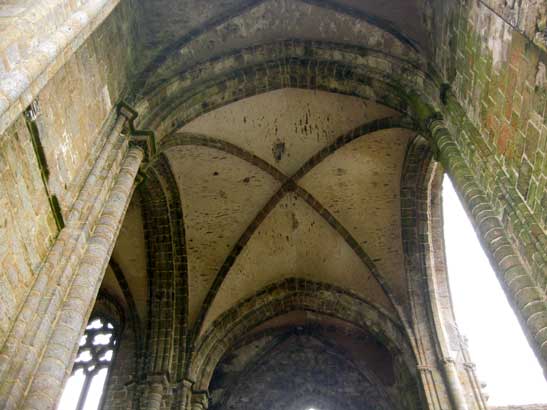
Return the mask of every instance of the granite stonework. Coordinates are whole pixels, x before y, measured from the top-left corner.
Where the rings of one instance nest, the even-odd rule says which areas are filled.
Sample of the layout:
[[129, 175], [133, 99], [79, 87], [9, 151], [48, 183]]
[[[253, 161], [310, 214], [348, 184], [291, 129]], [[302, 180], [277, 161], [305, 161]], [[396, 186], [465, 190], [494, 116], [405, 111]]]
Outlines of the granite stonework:
[[115, 311], [119, 341], [101, 405], [104, 409], [190, 410], [255, 408], [293, 410], [350, 408], [464, 410], [541, 410], [545, 405], [490, 407], [453, 314], [444, 253], [441, 190], [444, 172], [452, 179], [500, 281], [542, 366], [547, 370], [547, 5], [544, 0], [411, 0], [407, 1], [299, 0], [85, 0], [9, 1], [0, 6], [0, 409], [54, 409], [74, 363], [79, 338], [90, 317]]

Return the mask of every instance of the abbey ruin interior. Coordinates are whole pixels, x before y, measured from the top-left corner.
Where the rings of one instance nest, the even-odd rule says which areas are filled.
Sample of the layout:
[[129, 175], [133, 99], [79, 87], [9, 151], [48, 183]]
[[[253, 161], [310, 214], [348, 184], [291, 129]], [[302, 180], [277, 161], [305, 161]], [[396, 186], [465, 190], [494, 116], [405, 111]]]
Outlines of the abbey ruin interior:
[[[72, 375], [81, 377], [72, 410], [493, 410], [485, 398], [474, 365], [455, 321], [446, 270], [440, 187], [445, 174], [451, 179], [526, 337], [544, 371], [547, 364], [547, 0], [0, 0], [0, 409], [55, 410]], [[107, 380], [93, 407], [85, 402], [97, 373]]]

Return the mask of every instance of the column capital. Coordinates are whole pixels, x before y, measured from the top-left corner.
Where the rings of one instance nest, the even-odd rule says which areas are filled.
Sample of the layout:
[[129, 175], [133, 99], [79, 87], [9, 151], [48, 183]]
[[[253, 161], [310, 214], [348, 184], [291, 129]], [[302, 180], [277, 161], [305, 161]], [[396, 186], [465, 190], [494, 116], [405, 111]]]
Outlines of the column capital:
[[463, 364], [465, 368], [472, 370], [475, 370], [476, 368], [476, 367], [475, 363], [471, 362], [464, 362]]
[[192, 380], [187, 378], [183, 378], [180, 382], [180, 385], [186, 388], [191, 388], [194, 384], [195, 382]]
[[191, 409], [194, 410], [207, 410], [209, 402], [209, 394], [207, 390], [199, 390], [201, 391], [196, 391], [192, 392], [191, 405]]
[[441, 114], [437, 112], [426, 120], [426, 125], [427, 129], [431, 135], [434, 140], [440, 135], [450, 135], [444, 119]]
[[146, 379], [146, 383], [151, 385], [152, 384], [158, 384], [164, 386], [164, 387], [169, 385], [169, 379], [167, 375], [163, 373], [156, 373], [154, 374], [150, 374]]
[[431, 366], [427, 365], [417, 365], [417, 370], [418, 370], [423, 373], [428, 372], [426, 373], [431, 373], [432, 371], [432, 370]]
[[447, 356], [444, 356], [441, 360], [442, 363], [446, 365], [455, 365], [456, 363], [455, 359], [451, 357]]
[[156, 144], [154, 131], [137, 129], [134, 124], [135, 121], [138, 116], [138, 112], [125, 102], [123, 101], [118, 104], [118, 114], [126, 119], [124, 127], [124, 133], [130, 138], [130, 144], [143, 150], [144, 154], [144, 158], [143, 162], [145, 163], [149, 162], [156, 153]]

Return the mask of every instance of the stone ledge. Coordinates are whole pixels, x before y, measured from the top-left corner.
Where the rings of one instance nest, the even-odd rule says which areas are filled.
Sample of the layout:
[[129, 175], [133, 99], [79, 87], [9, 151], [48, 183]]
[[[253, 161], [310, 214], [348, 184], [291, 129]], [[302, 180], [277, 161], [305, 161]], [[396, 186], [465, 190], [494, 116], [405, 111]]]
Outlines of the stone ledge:
[[[16, 57], [11, 58], [13, 67], [5, 70], [0, 69], [0, 136], [21, 111], [33, 101], [41, 90], [57, 71], [84, 42], [87, 38], [110, 13], [120, 0], [93, 0], [86, 3], [73, 13], [52, 33], [43, 38], [43, 30], [38, 31], [34, 38], [26, 43], [28, 49], [19, 49]], [[0, 63], [3, 56], [4, 52], [0, 52]]]

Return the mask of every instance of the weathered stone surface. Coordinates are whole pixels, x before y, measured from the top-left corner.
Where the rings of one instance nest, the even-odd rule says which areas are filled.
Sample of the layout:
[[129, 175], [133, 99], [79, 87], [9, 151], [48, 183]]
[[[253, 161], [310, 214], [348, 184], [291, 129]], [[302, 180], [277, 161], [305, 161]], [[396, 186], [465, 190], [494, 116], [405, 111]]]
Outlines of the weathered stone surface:
[[0, 281], [2, 288], [0, 295], [0, 346], [4, 342], [13, 322], [17, 316], [21, 304], [27, 295], [31, 285], [57, 235], [57, 228], [48, 201], [48, 196], [43, 184], [38, 163], [25, 120], [22, 115], [8, 130], [0, 146], [0, 238]]
[[[484, 410], [485, 402], [470, 359], [453, 318], [445, 267], [439, 194], [442, 163], [457, 187], [500, 279], [540, 358], [547, 359], [547, 276], [547, 74], [545, 1], [337, 0], [122, 1], [9, 0], [0, 7], [0, 406], [44, 410], [54, 407], [107, 265], [102, 289], [120, 309], [121, 339], [105, 400], [106, 408], [144, 409], [271, 408], [408, 408]], [[147, 162], [137, 174], [141, 158], [126, 157], [125, 135], [150, 141], [154, 132], [159, 146], [143, 156]], [[117, 106], [123, 98], [135, 105], [140, 117], [124, 104], [120, 117]], [[358, 356], [356, 345], [376, 352]], [[333, 317], [360, 330], [333, 324]], [[127, 219], [120, 221], [131, 201]], [[129, 197], [139, 182], [138, 195]]]

